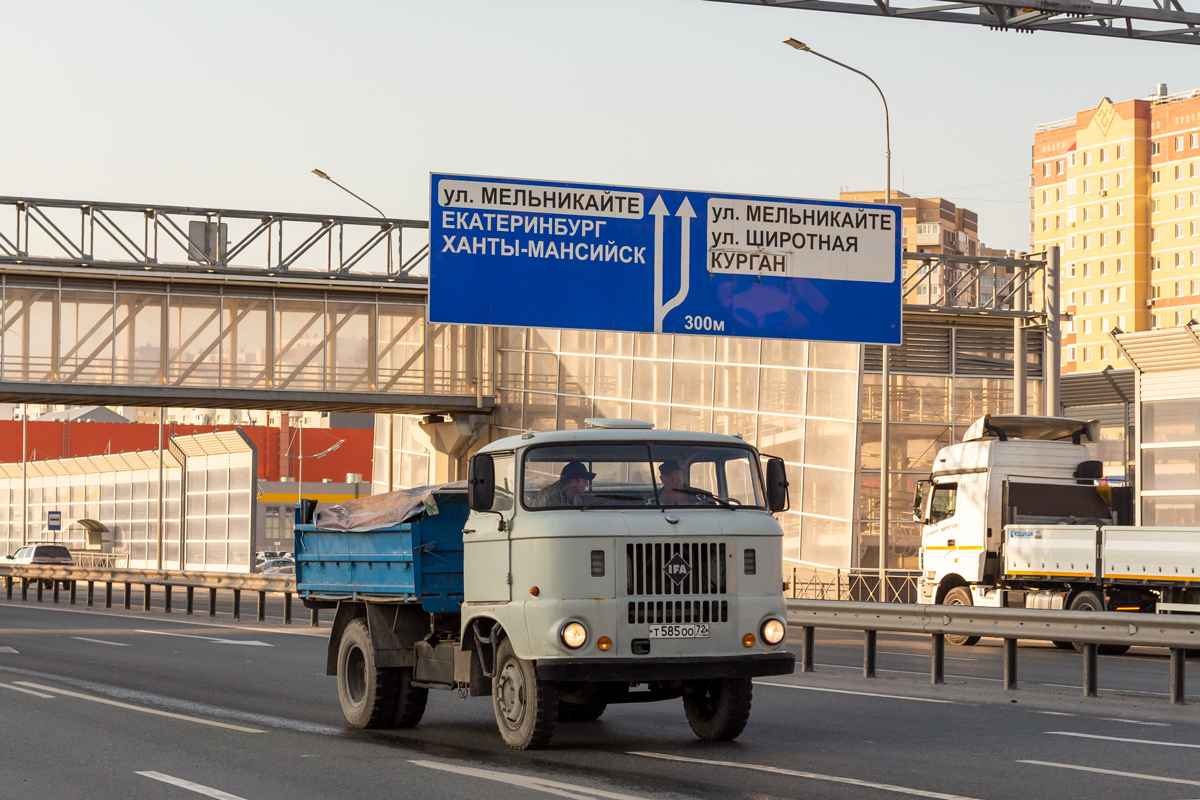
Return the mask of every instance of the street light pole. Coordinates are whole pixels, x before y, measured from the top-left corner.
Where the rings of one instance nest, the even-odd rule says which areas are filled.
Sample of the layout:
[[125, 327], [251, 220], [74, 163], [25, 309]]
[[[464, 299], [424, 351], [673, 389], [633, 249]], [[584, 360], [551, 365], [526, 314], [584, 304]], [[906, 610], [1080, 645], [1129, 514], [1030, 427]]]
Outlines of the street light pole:
[[328, 181], [370, 207], [378, 213], [382, 217], [386, 219], [387, 215], [376, 206], [334, 180], [326, 173], [315, 168], [310, 171], [317, 176]]
[[[890, 347], [882, 345], [882, 398], [881, 421], [881, 484], [880, 493], [881, 499], [879, 545], [879, 581], [881, 602], [886, 602], [888, 593], [887, 578], [888, 526], [890, 485], [889, 462], [890, 438], [889, 432], [890, 414]], [[811, 54], [861, 76], [869, 81], [878, 93], [883, 103], [885, 122], [885, 202], [891, 204], [891, 183], [890, 119], [886, 98], [876, 81], [864, 72], [820, 53], [814, 50], [804, 43], [790, 37], [782, 42], [797, 50]]]

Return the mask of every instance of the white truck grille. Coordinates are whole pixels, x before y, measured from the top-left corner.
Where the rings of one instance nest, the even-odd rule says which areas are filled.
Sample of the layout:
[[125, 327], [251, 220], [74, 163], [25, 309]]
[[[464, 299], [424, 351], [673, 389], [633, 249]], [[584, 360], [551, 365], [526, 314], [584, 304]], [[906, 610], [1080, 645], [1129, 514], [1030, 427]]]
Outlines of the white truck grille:
[[[727, 591], [727, 544], [722, 542], [658, 542], [654, 543], [631, 543], [626, 545], [627, 565], [627, 579], [626, 594], [630, 596], [643, 596], [724, 595]], [[667, 568], [674, 558], [677, 566], [681, 559], [688, 567], [678, 582], [668, 574]]]
[[668, 600], [666, 601], [629, 601], [628, 606], [628, 622], [632, 624], [690, 623], [697, 622], [728, 622], [728, 600]]

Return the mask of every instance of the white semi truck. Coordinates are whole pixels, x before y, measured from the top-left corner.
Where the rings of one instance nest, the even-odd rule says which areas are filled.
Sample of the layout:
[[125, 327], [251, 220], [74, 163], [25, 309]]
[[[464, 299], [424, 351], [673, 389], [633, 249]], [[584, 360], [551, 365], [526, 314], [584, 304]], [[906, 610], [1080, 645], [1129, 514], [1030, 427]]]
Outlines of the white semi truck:
[[[1084, 441], [1098, 441], [1098, 422], [1073, 419], [1012, 415], [994, 415], [981, 417], [969, 428], [962, 442], [940, 450], [929, 478], [920, 482], [914, 500], [914, 519], [922, 523], [920, 600], [926, 603], [998, 607], [1200, 614], [1200, 528], [1132, 526], [1130, 488], [1103, 483], [1101, 462], [1091, 460]], [[960, 645], [976, 644], [978, 636], [947, 636], [947, 640]], [[1117, 654], [1129, 648], [1106, 644], [1100, 652]], [[1069, 642], [1054, 642], [1065, 649], [1075, 646]]]
[[547, 745], [558, 722], [597, 719], [609, 704], [681, 699], [692, 730], [704, 740], [729, 740], [740, 734], [750, 713], [753, 677], [792, 673], [796, 657], [785, 651], [786, 607], [782, 595], [782, 530], [772, 514], [787, 507], [787, 483], [782, 460], [767, 458], [736, 436], [653, 430], [651, 425], [629, 420], [590, 420], [586, 430], [523, 433], [488, 444], [471, 459], [467, 484], [435, 486], [394, 513], [387, 496], [345, 504], [342, 523], [297, 526], [297, 587], [307, 606], [337, 608], [328, 648], [327, 672], [337, 676], [339, 697], [346, 720], [356, 727], [412, 727], [422, 718], [428, 689], [444, 689], [491, 697], [498, 730], [509, 745], [522, 750]]

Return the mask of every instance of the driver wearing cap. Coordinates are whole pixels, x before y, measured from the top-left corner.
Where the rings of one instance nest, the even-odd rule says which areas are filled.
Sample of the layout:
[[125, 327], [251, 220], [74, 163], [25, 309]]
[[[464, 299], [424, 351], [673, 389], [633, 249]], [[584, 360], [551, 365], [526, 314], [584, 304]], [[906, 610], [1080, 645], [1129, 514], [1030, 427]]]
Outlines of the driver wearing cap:
[[564, 507], [580, 505], [589, 481], [595, 478], [595, 473], [589, 471], [581, 461], [570, 461], [561, 469], [560, 480], [542, 489], [535, 498], [534, 506], [540, 508]]

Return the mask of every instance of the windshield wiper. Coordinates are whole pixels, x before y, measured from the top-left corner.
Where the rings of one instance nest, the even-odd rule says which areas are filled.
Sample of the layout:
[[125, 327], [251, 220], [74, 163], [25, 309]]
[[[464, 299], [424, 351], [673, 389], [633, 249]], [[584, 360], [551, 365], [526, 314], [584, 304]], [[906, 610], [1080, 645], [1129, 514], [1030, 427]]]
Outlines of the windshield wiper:
[[742, 504], [738, 501], [733, 499], [725, 500], [706, 490], [691, 488], [681, 488], [674, 491], [711, 500], [725, 508], [733, 510]]
[[622, 494], [592, 494], [591, 498], [598, 499], [602, 502], [595, 502], [589, 503], [580, 507], [581, 511], [601, 505], [608, 501], [615, 500], [623, 500], [634, 501], [638, 504], [644, 504], [642, 498], [636, 495]]

